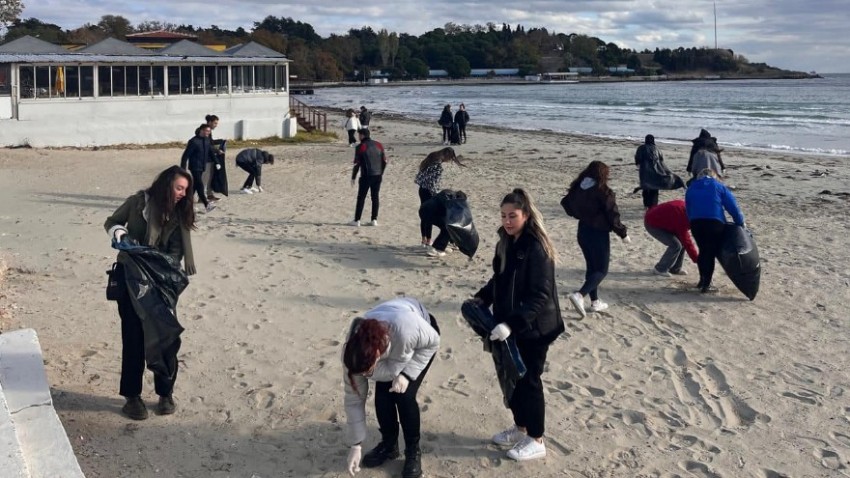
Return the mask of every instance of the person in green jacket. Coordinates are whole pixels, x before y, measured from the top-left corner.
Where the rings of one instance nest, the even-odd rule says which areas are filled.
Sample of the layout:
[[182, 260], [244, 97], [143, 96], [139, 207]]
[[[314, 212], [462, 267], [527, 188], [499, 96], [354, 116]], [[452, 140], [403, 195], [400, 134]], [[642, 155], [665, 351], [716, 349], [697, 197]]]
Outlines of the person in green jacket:
[[[195, 218], [192, 189], [193, 179], [189, 172], [175, 165], [161, 172], [148, 189], [138, 191], [123, 202], [106, 221], [104, 226], [110, 237], [117, 242], [130, 238], [142, 245], [153, 247], [183, 263], [186, 274], [191, 275], [196, 272], [191, 241], [191, 232], [195, 227]], [[120, 394], [127, 399], [121, 411], [133, 420], [145, 420], [149, 414], [141, 397], [143, 376], [145, 368], [145, 355], [144, 336], [141, 321], [128, 296], [117, 300], [119, 315], [121, 319], [122, 355]], [[158, 375], [154, 376], [155, 390], [160, 397], [157, 410], [160, 415], [174, 414], [175, 408], [172, 393], [177, 370], [171, 377]]]

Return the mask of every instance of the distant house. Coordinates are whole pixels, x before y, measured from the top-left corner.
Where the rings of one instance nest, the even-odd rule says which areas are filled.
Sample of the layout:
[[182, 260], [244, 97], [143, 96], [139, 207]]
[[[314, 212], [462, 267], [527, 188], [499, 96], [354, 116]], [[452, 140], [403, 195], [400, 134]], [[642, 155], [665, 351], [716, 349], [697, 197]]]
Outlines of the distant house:
[[[144, 49], [151, 50], [160, 50], [170, 45], [183, 41], [197, 42], [198, 35], [170, 31], [162, 30], [156, 31], [152, 31], [129, 34], [125, 36], [127, 42]], [[203, 45], [209, 48], [218, 51], [223, 51], [227, 46], [219, 43], [212, 45]]]
[[206, 114], [214, 113], [222, 118], [215, 135], [224, 138], [258, 138], [284, 135], [284, 126], [289, 107], [289, 60], [283, 55], [256, 43], [235, 46], [223, 52], [215, 51], [183, 38], [157, 51], [145, 50], [131, 43], [110, 38], [74, 52], [32, 37], [24, 37], [0, 46], [0, 146], [30, 145], [35, 146], [96, 146], [127, 143], [144, 144], [187, 140]]
[[473, 77], [486, 77], [490, 76], [501, 77], [515, 77], [519, 75], [519, 68], [484, 68], [482, 69], [471, 69], [470, 76]]
[[580, 75], [587, 75], [592, 74], [592, 67], [569, 67], [568, 70], [569, 72], [576, 73]]

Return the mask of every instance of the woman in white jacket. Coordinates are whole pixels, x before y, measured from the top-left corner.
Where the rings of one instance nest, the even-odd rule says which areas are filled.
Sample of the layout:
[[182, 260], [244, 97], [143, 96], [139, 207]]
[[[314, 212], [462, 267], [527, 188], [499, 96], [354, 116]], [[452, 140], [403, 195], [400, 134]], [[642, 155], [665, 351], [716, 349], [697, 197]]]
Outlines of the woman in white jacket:
[[403, 478], [417, 478], [421, 476], [420, 425], [420, 413], [416, 395], [439, 347], [440, 342], [439, 329], [435, 320], [418, 300], [411, 298], [398, 298], [380, 304], [352, 322], [347, 341], [343, 347], [345, 395], [344, 401], [348, 425], [347, 441], [351, 446], [347, 459], [347, 469], [352, 476], [360, 469], [361, 445], [366, 435], [365, 405], [369, 390], [369, 380], [375, 381], [375, 410], [381, 434], [381, 442], [363, 457], [363, 467], [376, 467], [399, 456], [398, 439], [400, 421], [405, 443], [405, 461], [402, 474]]
[[353, 109], [349, 109], [346, 114], [347, 116], [344, 126], [348, 133], [349, 145], [351, 148], [355, 145], [357, 141], [355, 135], [356, 132], [361, 129], [361, 125], [357, 115]]

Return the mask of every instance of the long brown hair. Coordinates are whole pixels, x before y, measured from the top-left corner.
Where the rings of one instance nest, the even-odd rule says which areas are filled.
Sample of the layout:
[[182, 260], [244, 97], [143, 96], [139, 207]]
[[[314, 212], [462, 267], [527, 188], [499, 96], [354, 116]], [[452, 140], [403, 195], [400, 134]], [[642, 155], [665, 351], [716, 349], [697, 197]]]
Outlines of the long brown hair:
[[[155, 219], [163, 226], [171, 217], [176, 217], [182, 226], [187, 229], [195, 229], [195, 220], [193, 186], [193, 179], [191, 174], [183, 168], [174, 165], [161, 172], [146, 191], [155, 211], [159, 214], [159, 218], [150, 218], [151, 220]], [[186, 195], [175, 204], [173, 184], [178, 177], [184, 177], [188, 182]]]
[[383, 354], [389, 346], [389, 327], [386, 323], [373, 319], [362, 319], [344, 346], [343, 357], [343, 362], [348, 371], [348, 379], [353, 388], [357, 391], [357, 387], [353, 379], [354, 375], [361, 374], [372, 368], [376, 362], [377, 357]]
[[[535, 205], [533, 199], [527, 192], [520, 188], [516, 188], [504, 197], [500, 205], [512, 204], [518, 209], [522, 210], [527, 219], [523, 232], [528, 233], [535, 237], [541, 244], [547, 257], [553, 260], [553, 262], [558, 262], [558, 257], [557, 252], [549, 237], [542, 220], [542, 215]], [[496, 252], [500, 260], [501, 273], [505, 270], [508, 243], [512, 240], [504, 228], [500, 227], [499, 232], [499, 241], [497, 245]]]
[[443, 149], [429, 153], [419, 166], [419, 172], [423, 171], [434, 164], [443, 163], [451, 161], [460, 166], [465, 167], [465, 165], [461, 163], [453, 148], [449, 147], [442, 148]]
[[586, 178], [590, 178], [594, 180], [602, 191], [606, 191], [610, 188], [608, 186], [609, 168], [603, 161], [594, 160], [582, 171], [570, 185], [567, 193], [571, 193], [577, 190], [581, 183]]

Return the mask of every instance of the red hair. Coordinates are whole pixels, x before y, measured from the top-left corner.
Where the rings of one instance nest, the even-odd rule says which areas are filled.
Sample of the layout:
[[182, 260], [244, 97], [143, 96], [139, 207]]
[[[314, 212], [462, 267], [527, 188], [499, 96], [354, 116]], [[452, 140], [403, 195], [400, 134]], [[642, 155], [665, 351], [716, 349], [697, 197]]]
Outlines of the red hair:
[[363, 319], [349, 339], [345, 346], [343, 354], [343, 361], [348, 371], [348, 378], [353, 388], [358, 391], [352, 376], [366, 372], [372, 368], [376, 362], [378, 357], [384, 353], [389, 348], [389, 327], [386, 323], [373, 319]]

